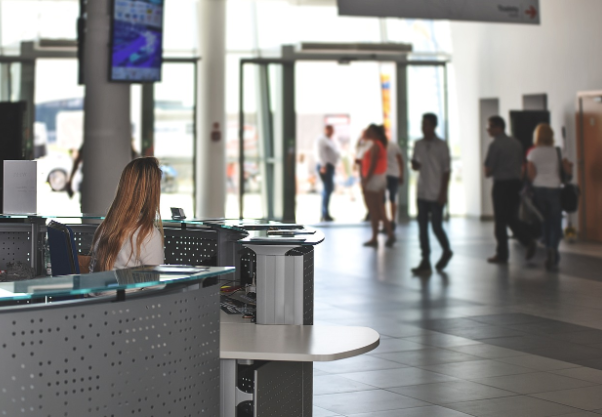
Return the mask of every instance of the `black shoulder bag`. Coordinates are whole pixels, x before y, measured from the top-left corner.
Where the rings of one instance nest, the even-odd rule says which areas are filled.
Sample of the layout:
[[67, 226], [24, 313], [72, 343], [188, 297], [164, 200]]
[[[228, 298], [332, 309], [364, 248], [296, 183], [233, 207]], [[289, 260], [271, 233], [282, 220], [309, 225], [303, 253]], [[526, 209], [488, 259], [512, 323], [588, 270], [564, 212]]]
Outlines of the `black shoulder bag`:
[[580, 190], [577, 185], [572, 183], [570, 177], [564, 170], [561, 152], [560, 148], [556, 147], [559, 165], [559, 174], [562, 185], [561, 190], [561, 206], [563, 211], [567, 213], [573, 213], [577, 211], [579, 204]]

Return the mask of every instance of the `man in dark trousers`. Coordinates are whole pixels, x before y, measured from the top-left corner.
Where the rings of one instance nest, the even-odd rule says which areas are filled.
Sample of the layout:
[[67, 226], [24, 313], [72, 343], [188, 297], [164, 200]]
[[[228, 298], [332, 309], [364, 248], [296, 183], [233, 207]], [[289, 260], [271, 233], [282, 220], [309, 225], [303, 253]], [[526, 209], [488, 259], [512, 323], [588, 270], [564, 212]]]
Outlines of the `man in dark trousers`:
[[330, 215], [329, 209], [330, 197], [334, 190], [334, 181], [335, 169], [340, 157], [340, 151], [333, 139], [334, 131], [334, 127], [328, 124], [324, 129], [324, 134], [317, 139], [316, 144], [316, 155], [318, 162], [318, 171], [323, 184], [321, 215], [321, 221], [329, 222], [334, 220]]
[[504, 119], [499, 116], [494, 116], [488, 119], [488, 133], [493, 139], [488, 151], [484, 165], [486, 177], [492, 177], [494, 181], [492, 194], [495, 220], [495, 235], [497, 242], [496, 256], [489, 258], [488, 262], [496, 264], [507, 264], [509, 256], [507, 228], [511, 229], [515, 237], [527, 248], [525, 257], [528, 261], [534, 256], [536, 248], [536, 242], [530, 234], [528, 226], [519, 220], [518, 215], [520, 200], [521, 181], [524, 158], [524, 152], [522, 144], [516, 139], [505, 134], [506, 125]]
[[424, 137], [415, 143], [413, 156], [411, 161], [412, 169], [419, 172], [417, 192], [418, 220], [419, 224], [422, 261], [417, 267], [412, 269], [413, 274], [431, 273], [432, 269], [430, 262], [429, 222], [431, 223], [435, 235], [441, 246], [443, 252], [435, 268], [441, 271], [447, 266], [453, 255], [447, 235], [442, 226], [444, 208], [448, 201], [448, 190], [451, 171], [451, 160], [449, 148], [445, 141], [437, 137], [436, 130], [439, 121], [435, 114], [429, 113], [423, 115], [422, 130]]

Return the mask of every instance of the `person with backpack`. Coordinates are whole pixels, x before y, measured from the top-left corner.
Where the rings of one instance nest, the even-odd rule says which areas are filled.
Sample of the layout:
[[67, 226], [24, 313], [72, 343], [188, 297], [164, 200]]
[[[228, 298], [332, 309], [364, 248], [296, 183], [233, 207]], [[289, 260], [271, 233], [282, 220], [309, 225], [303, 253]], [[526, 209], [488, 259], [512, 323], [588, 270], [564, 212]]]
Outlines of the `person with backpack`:
[[536, 128], [534, 134], [534, 147], [527, 156], [527, 174], [533, 188], [536, 205], [544, 217], [542, 232], [547, 255], [545, 266], [549, 271], [557, 267], [560, 259], [558, 249], [562, 234], [562, 210], [561, 188], [564, 178], [572, 176], [573, 165], [567, 159], [563, 159], [560, 149], [554, 146], [554, 133], [549, 124], [541, 123]]

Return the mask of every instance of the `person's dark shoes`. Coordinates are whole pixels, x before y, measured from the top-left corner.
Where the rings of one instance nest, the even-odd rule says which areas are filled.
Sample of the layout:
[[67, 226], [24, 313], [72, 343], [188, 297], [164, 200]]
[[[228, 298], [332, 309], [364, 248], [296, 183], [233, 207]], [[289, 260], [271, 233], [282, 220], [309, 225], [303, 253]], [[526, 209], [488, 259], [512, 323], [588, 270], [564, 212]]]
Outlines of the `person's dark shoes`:
[[334, 221], [334, 218], [333, 218], [329, 216], [325, 216], [327, 217], [322, 217], [321, 220], [323, 222], [330, 222]]
[[362, 245], [365, 247], [372, 247], [377, 248], [378, 246], [378, 241], [374, 240], [371, 240], [366, 242]]
[[449, 262], [452, 258], [454, 253], [450, 250], [444, 252], [439, 260], [436, 265], [436, 270], [440, 271], [446, 268]]
[[535, 255], [536, 254], [537, 244], [535, 240], [533, 238], [527, 246], [526, 251], [525, 258], [527, 261], [532, 259]]
[[508, 263], [507, 259], [505, 259], [501, 258], [496, 255], [492, 257], [487, 259], [487, 262], [493, 264], [497, 264], [504, 265]]
[[388, 248], [392, 248], [394, 245], [396, 241], [396, 237], [393, 235], [386, 240], [385, 246]]
[[411, 269], [411, 272], [416, 275], [423, 274], [431, 273], [432, 272], [432, 268], [430, 262], [427, 260], [422, 260], [420, 264], [416, 267]]

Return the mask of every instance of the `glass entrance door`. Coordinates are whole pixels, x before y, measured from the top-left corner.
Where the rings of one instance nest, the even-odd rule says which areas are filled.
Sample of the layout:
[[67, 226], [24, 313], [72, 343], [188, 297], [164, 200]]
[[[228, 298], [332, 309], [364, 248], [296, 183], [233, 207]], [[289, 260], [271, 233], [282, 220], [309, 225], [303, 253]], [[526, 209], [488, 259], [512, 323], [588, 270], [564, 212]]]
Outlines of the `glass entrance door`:
[[294, 221], [294, 165], [295, 161], [294, 74], [294, 65], [287, 66], [276, 62], [264, 61], [242, 60], [241, 65], [240, 108], [238, 149], [228, 148], [228, 183], [238, 173], [238, 216], [242, 218]]

